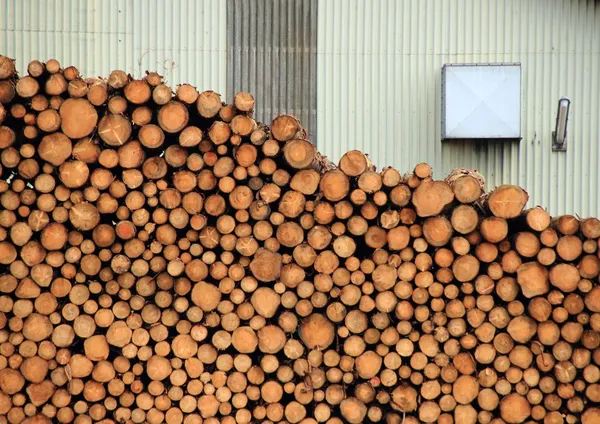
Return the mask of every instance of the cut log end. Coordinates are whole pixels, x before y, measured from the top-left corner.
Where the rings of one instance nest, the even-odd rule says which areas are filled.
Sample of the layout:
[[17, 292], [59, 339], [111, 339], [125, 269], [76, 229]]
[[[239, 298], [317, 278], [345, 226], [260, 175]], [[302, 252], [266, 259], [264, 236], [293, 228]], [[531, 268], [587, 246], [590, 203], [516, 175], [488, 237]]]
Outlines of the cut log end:
[[492, 214], [497, 217], [508, 219], [518, 217], [523, 210], [529, 198], [528, 194], [520, 187], [512, 185], [501, 185], [490, 194], [487, 200], [487, 204]]

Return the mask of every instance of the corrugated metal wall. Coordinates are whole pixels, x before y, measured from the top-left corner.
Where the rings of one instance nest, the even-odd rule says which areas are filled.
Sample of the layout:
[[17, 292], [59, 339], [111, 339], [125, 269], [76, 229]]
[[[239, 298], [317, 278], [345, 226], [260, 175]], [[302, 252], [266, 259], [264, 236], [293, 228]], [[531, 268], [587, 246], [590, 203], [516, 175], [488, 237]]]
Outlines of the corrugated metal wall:
[[316, 133], [316, 91], [317, 11], [317, 0], [228, 0], [227, 16], [228, 56], [228, 97], [231, 102], [235, 93], [241, 91], [247, 91], [254, 94], [256, 101], [255, 116], [260, 121], [270, 123], [274, 116], [284, 113], [289, 113], [299, 117], [314, 142]]
[[[554, 214], [566, 212], [600, 216], [600, 132], [600, 3], [590, 0], [324, 0], [319, 2], [318, 21], [318, 129], [319, 149], [336, 161], [344, 151], [355, 148], [369, 152], [374, 162], [381, 166], [390, 164], [406, 172], [421, 160], [433, 164], [436, 177], [441, 178], [454, 167], [477, 168], [484, 174], [490, 188], [503, 183], [518, 183], [529, 191], [531, 205], [542, 204]], [[489, 141], [440, 141], [440, 71], [444, 63], [473, 63], [477, 62], [520, 62], [522, 66], [522, 138], [520, 142]], [[568, 131], [569, 144], [567, 153], [552, 152], [551, 146], [558, 99], [567, 95], [572, 99]]]
[[75, 65], [84, 76], [107, 76], [112, 69], [122, 69], [137, 77], [142, 76], [146, 70], [155, 70], [163, 74], [171, 87], [184, 81], [196, 85], [200, 90], [212, 89], [225, 95], [227, 74], [226, 65], [226, 0], [0, 0], [0, 53], [16, 58], [19, 71], [24, 74], [28, 62], [34, 59], [43, 60], [56, 58], [64, 65]]

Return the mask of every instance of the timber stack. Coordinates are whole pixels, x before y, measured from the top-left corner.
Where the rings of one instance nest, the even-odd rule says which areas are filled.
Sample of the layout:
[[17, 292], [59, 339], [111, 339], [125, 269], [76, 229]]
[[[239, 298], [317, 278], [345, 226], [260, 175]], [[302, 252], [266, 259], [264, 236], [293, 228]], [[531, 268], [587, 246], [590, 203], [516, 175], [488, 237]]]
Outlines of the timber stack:
[[0, 58], [0, 423], [167, 423], [171, 424], [328, 423], [444, 424], [563, 423], [600, 423], [600, 221], [567, 215], [552, 219], [542, 207], [527, 208], [528, 194], [517, 186], [503, 185], [486, 194], [478, 173], [459, 169], [443, 180], [433, 180], [430, 166], [422, 162], [407, 176], [390, 167], [378, 171], [363, 152], [348, 151], [336, 166], [320, 155], [295, 116], [277, 116], [269, 127], [253, 120], [254, 97], [241, 92], [227, 105], [219, 94], [182, 84], [173, 93], [156, 72], [136, 80], [122, 71], [113, 71], [107, 79], [83, 79], [74, 66], [64, 68], [55, 60], [29, 63], [27, 75], [18, 76], [12, 59]]

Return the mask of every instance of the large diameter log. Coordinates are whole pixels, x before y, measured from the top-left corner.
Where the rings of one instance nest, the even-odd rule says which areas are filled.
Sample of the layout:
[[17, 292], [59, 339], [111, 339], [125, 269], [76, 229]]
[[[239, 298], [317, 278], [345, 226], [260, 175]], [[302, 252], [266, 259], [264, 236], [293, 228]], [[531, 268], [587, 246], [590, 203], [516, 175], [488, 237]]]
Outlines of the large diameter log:
[[448, 219], [444, 217], [435, 217], [426, 219], [423, 225], [423, 235], [429, 244], [435, 247], [440, 247], [446, 245], [451, 239], [453, 231], [452, 225]]
[[160, 108], [158, 115], [158, 123], [163, 130], [168, 133], [177, 133], [183, 130], [186, 126], [189, 120], [189, 113], [187, 108], [182, 103], [175, 101], [171, 101]]
[[487, 200], [487, 204], [490, 211], [494, 216], [507, 219], [514, 218], [520, 215], [528, 201], [529, 197], [525, 190], [517, 186], [511, 185], [501, 185], [492, 191]]
[[350, 187], [349, 179], [344, 173], [339, 170], [335, 169], [326, 172], [321, 178], [320, 183], [320, 189], [326, 199], [330, 201], [338, 201], [343, 199], [348, 194]]
[[316, 150], [314, 145], [307, 140], [299, 139], [291, 140], [285, 143], [283, 150], [284, 157], [289, 165], [296, 169], [304, 169], [310, 167], [313, 163], [315, 159]]
[[103, 141], [109, 146], [122, 146], [128, 141], [132, 133], [132, 129], [130, 121], [122, 115], [106, 114], [100, 121], [98, 125], [98, 134]]
[[4, 56], [0, 56], [0, 79], [7, 79], [12, 78], [15, 74], [16, 70], [15, 72], [14, 60], [8, 57]]
[[254, 108], [255, 101], [253, 96], [249, 93], [245, 92], [238, 92], [234, 97], [234, 104], [236, 108], [240, 111], [245, 112], [252, 112]]
[[281, 275], [282, 260], [280, 255], [267, 249], [260, 248], [255, 254], [254, 258], [250, 264], [250, 268], [252, 273], [257, 280], [265, 282], [275, 281]]
[[548, 270], [537, 262], [527, 262], [519, 266], [517, 270], [517, 281], [521, 288], [523, 295], [528, 298], [532, 298], [547, 293], [549, 290]]
[[345, 420], [351, 424], [359, 424], [363, 422], [367, 413], [367, 408], [365, 404], [361, 401], [353, 397], [351, 397], [343, 400], [340, 405], [340, 411]]
[[79, 139], [89, 135], [95, 128], [98, 121], [98, 115], [94, 107], [85, 99], [68, 99], [62, 103], [59, 111], [61, 120], [61, 128], [64, 134], [65, 134], [72, 139]]
[[38, 153], [41, 159], [55, 166], [60, 166], [71, 156], [72, 150], [72, 144], [70, 139], [64, 134], [60, 132], [56, 132], [43, 137], [38, 149]]
[[198, 97], [196, 101], [196, 105], [198, 112], [202, 117], [207, 118], [214, 118], [218, 113], [222, 106], [222, 102], [221, 97], [219, 94], [212, 91], [203, 91]]
[[536, 231], [542, 231], [546, 229], [550, 225], [551, 219], [550, 215], [542, 208], [538, 206], [538, 207], [530, 209], [526, 212], [526, 219], [528, 226], [532, 229]]
[[478, 173], [461, 169], [453, 171], [445, 180], [452, 188], [457, 201], [465, 204], [477, 201], [483, 193], [483, 187], [484, 183], [483, 178]]
[[448, 184], [442, 181], [424, 181], [417, 187], [412, 196], [412, 201], [419, 217], [428, 217], [438, 215], [447, 207], [451, 204], [454, 199], [454, 193]]
[[338, 165], [340, 170], [350, 177], [354, 177], [358, 176], [363, 173], [367, 169], [368, 163], [366, 156], [361, 152], [357, 150], [353, 150], [344, 154], [341, 158]]
[[316, 313], [309, 316], [302, 321], [298, 331], [303, 342], [308, 348], [313, 349], [318, 347], [319, 349], [323, 350], [330, 346], [334, 342], [335, 330], [333, 325], [324, 315]]
[[516, 393], [512, 393], [503, 398], [500, 403], [500, 412], [502, 419], [509, 423], [524, 423], [531, 413], [531, 406], [526, 398]]
[[271, 126], [271, 130], [273, 137], [277, 140], [282, 141], [286, 141], [290, 140], [295, 137], [301, 128], [299, 122], [295, 117], [288, 115], [280, 115], [274, 119]]

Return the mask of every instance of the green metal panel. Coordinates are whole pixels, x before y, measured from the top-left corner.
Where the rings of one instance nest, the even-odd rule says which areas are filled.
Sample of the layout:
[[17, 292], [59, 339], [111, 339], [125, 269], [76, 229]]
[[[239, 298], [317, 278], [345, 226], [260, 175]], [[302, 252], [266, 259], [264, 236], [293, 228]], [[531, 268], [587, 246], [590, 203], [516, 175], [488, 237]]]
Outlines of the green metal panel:
[[[553, 214], [573, 213], [600, 216], [600, 130], [600, 3], [590, 0], [321, 0], [318, 13], [318, 137], [320, 150], [336, 162], [346, 150], [357, 148], [369, 153], [373, 162], [381, 166], [392, 165], [402, 171], [410, 171], [418, 162], [427, 161], [434, 167], [434, 177], [441, 178], [455, 167], [476, 168], [486, 176], [488, 190], [502, 183], [518, 183], [529, 191], [531, 207], [541, 203]], [[447, 63], [495, 63], [520, 62], [522, 69], [522, 141], [441, 141], [441, 67]], [[571, 97], [567, 152], [552, 152], [552, 134], [555, 124], [558, 99], [563, 96]]]

